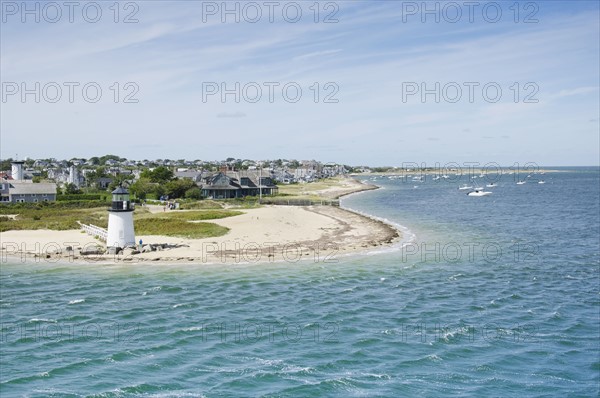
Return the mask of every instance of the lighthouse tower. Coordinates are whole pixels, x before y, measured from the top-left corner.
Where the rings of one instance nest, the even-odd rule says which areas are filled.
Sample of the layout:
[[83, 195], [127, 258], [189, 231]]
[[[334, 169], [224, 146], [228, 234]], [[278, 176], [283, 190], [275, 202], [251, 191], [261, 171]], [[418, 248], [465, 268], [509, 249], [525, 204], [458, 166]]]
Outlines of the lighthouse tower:
[[12, 168], [11, 173], [11, 177], [16, 181], [20, 181], [24, 179], [23, 172], [23, 167], [24, 161], [12, 161], [11, 164]]
[[133, 214], [134, 208], [130, 200], [129, 192], [124, 187], [119, 187], [112, 192], [112, 204], [109, 210], [107, 241], [108, 248], [118, 248], [122, 249], [126, 247], [135, 247], [135, 240], [133, 218]]

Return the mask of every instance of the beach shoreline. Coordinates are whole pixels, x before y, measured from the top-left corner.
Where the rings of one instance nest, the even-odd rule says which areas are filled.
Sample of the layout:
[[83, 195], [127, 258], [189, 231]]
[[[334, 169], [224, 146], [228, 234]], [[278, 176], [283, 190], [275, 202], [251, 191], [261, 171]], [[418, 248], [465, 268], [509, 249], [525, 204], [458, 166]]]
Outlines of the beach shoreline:
[[[155, 235], [149, 236], [136, 236], [137, 240], [141, 239], [144, 245], [152, 245], [156, 250], [151, 252], [134, 254], [129, 250], [118, 255], [96, 254], [90, 249], [102, 243], [78, 230], [59, 231], [47, 230], [8, 231], [0, 233], [0, 241], [2, 249], [0, 262], [55, 262], [64, 261], [86, 264], [92, 263], [103, 264], [126, 263], [177, 264], [183, 263], [197, 264], [240, 264], [308, 261], [318, 263], [336, 263], [340, 256], [365, 254], [374, 250], [392, 246], [402, 239], [402, 232], [395, 225], [355, 211], [334, 206], [277, 206], [269, 205], [254, 209], [243, 209], [244, 214], [232, 217], [205, 221], [229, 228], [230, 232], [220, 237], [193, 239]], [[366, 184], [352, 178], [344, 178], [335, 186], [318, 193], [326, 199], [336, 199], [355, 193], [378, 189], [376, 185]], [[82, 255], [86, 250], [92, 254]]]

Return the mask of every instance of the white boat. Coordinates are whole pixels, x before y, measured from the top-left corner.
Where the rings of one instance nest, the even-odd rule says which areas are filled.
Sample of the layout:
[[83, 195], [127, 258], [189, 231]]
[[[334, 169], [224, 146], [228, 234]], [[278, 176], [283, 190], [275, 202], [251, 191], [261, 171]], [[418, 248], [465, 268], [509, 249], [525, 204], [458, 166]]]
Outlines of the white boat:
[[492, 188], [493, 187], [497, 187], [497, 184], [493, 183], [489, 183], [491, 184], [487, 184], [486, 187]]
[[545, 184], [545, 181], [543, 180], [541, 180], [537, 183], [540, 184]]
[[465, 184], [461, 186], [457, 189], [462, 190], [473, 189], [473, 187], [471, 186], [467, 186], [469, 185]]
[[467, 193], [468, 196], [487, 196], [492, 194], [492, 192], [480, 190], [477, 190]]
[[477, 187], [473, 189], [476, 191], [483, 191], [484, 188], [482, 187]]
[[434, 181], [436, 181], [440, 179], [440, 177], [438, 176], [436, 176], [431, 179]]
[[519, 181], [518, 180], [517, 185], [522, 185], [526, 183], [526, 181], [525, 181], [521, 180], [523, 181]]

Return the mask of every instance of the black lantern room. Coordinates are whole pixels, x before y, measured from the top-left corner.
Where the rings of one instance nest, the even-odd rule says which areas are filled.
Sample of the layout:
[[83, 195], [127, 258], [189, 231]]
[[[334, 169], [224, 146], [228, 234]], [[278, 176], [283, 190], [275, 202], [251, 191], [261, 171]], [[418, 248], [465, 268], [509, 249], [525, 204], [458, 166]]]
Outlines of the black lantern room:
[[119, 187], [112, 192], [112, 203], [110, 211], [116, 212], [120, 212], [133, 211], [134, 208], [130, 200], [130, 196], [128, 190], [122, 187]]

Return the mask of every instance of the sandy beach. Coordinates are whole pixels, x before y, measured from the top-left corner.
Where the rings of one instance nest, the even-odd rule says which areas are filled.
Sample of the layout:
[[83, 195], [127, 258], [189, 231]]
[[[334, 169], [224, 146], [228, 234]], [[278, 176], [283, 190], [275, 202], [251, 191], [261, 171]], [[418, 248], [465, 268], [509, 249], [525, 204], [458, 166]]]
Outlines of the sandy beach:
[[363, 183], [357, 180], [350, 178], [346, 178], [340, 180], [336, 185], [325, 189], [312, 191], [307, 191], [307, 192], [315, 194], [324, 198], [331, 199], [337, 199], [344, 196], [354, 193], [370, 190], [378, 189], [378, 186], [370, 184]]
[[[112, 255], [103, 254], [81, 255], [81, 251], [95, 247], [104, 243], [78, 230], [59, 231], [45, 230], [23, 231], [8, 231], [0, 233], [0, 241], [2, 248], [2, 261], [51, 261], [66, 260], [76, 262], [143, 262], [172, 263], [189, 262], [195, 264], [225, 264], [271, 262], [297, 262], [301, 260], [327, 263], [336, 261], [340, 255], [369, 251], [374, 248], [392, 244], [401, 238], [400, 232], [393, 227], [380, 221], [334, 206], [265, 206], [253, 209], [244, 209], [243, 214], [227, 218], [208, 221], [231, 229], [225, 236], [199, 239], [189, 239], [165, 236], [136, 236], [136, 240], [142, 239], [143, 245], [157, 246], [157, 251], [143, 253]], [[344, 179], [337, 186], [318, 192], [321, 197], [335, 198], [352, 193], [377, 188], [351, 179]]]
[[[210, 264], [221, 263], [225, 264], [281, 261], [294, 262], [304, 259], [316, 262], [333, 262], [338, 255], [368, 250], [378, 246], [391, 244], [400, 238], [399, 232], [391, 226], [364, 216], [332, 206], [297, 207], [293, 206], [267, 206], [259, 208], [244, 210], [244, 214], [228, 218], [208, 221], [231, 229], [225, 236], [213, 238], [195, 239], [161, 236], [135, 236], [146, 245], [168, 245], [165, 249], [153, 252], [119, 256], [101, 255], [82, 256], [77, 254], [78, 250], [93, 247], [101, 242], [78, 230], [60, 231], [43, 230], [27, 231], [8, 231], [0, 234], [2, 249], [2, 262], [8, 258], [41, 261], [55, 261], [62, 258], [73, 261], [91, 261], [114, 262], [124, 261], [189, 262]], [[74, 248], [74, 252], [65, 252], [68, 247]]]

